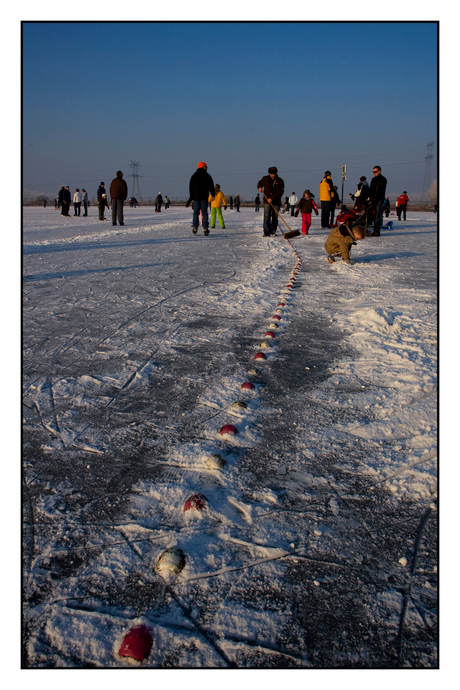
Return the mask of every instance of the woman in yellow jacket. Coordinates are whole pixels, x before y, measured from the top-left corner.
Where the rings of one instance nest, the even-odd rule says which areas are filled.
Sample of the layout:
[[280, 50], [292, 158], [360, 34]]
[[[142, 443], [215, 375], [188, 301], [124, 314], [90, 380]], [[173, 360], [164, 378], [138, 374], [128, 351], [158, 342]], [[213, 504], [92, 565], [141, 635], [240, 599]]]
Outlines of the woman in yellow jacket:
[[221, 228], [225, 228], [225, 225], [221, 209], [222, 205], [226, 211], [227, 206], [224, 194], [220, 190], [220, 185], [216, 184], [215, 187], [215, 194], [214, 199], [210, 194], [208, 200], [211, 204], [211, 220], [210, 227], [215, 229], [216, 214]]

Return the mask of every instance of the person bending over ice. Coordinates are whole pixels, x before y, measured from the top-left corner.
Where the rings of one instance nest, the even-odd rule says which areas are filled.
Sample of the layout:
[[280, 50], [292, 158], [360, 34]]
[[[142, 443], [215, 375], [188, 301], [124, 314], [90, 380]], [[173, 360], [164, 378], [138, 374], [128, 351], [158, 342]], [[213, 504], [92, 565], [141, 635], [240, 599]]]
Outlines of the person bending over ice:
[[342, 261], [348, 264], [352, 264], [355, 262], [350, 259], [350, 254], [351, 246], [356, 243], [356, 241], [364, 239], [365, 235], [365, 228], [361, 226], [354, 226], [353, 228], [349, 228], [345, 223], [332, 230], [327, 238], [325, 244], [325, 248], [328, 254], [327, 258], [330, 263], [335, 262], [334, 255], [339, 254], [342, 256]]

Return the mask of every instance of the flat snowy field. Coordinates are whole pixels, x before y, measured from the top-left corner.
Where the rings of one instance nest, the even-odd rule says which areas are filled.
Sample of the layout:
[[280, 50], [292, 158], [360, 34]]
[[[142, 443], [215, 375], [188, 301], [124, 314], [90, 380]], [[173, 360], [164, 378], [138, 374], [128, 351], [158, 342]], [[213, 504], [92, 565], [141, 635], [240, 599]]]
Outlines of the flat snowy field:
[[[100, 222], [94, 207], [87, 218], [64, 218], [53, 208], [24, 208], [23, 245], [23, 416], [23, 665], [29, 668], [121, 668], [136, 663], [118, 655], [125, 634], [135, 625], [146, 624], [154, 641], [142, 668], [436, 668], [437, 652], [437, 216], [409, 211], [406, 223], [390, 215], [394, 227], [353, 247], [354, 266], [327, 263], [324, 245], [327, 234], [315, 216], [308, 238], [262, 238], [262, 214], [246, 208], [224, 212], [226, 227], [192, 237], [190, 209], [172, 208], [159, 214], [145, 208], [125, 209], [125, 227]], [[166, 569], [163, 552], [175, 548], [184, 552], [181, 572]], [[187, 499], [199, 492], [205, 509], [184, 510]], [[284, 216], [291, 229], [300, 228], [301, 220]], [[234, 425], [236, 435], [220, 435], [221, 427]], [[211, 466], [216, 453], [226, 462], [221, 468]], [[254, 389], [241, 389], [242, 382], [253, 382]]]

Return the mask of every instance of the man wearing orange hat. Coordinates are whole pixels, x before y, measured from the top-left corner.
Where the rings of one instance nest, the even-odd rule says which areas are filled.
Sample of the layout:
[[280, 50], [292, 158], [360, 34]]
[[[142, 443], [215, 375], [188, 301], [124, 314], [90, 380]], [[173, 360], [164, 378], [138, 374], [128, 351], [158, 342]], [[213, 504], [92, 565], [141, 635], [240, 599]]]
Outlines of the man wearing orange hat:
[[208, 197], [211, 196], [214, 201], [215, 190], [214, 183], [212, 178], [207, 171], [207, 166], [205, 162], [199, 162], [197, 170], [190, 179], [189, 188], [189, 198], [187, 206], [192, 202], [193, 214], [193, 234], [196, 234], [199, 224], [199, 213], [201, 210], [202, 216], [202, 223], [205, 235], [209, 235], [208, 210]]

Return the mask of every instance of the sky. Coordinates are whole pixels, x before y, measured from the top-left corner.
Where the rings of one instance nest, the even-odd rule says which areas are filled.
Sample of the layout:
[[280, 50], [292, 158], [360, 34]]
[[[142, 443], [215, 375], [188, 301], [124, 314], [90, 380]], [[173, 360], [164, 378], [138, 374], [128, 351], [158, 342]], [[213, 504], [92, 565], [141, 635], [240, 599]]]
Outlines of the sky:
[[428, 142], [434, 142], [430, 182], [437, 177], [438, 50], [436, 22], [157, 22], [22, 22], [22, 131], [24, 195], [46, 194], [54, 198], [62, 184], [85, 189], [94, 197], [100, 182], [110, 183], [119, 168], [132, 191], [131, 162], [138, 162], [140, 198], [152, 198], [159, 192], [174, 198], [188, 198], [188, 182], [199, 161], [205, 161], [212, 178], [226, 193], [251, 198], [257, 193], [257, 183], [271, 165], [276, 165], [288, 191], [300, 194], [307, 188], [319, 196], [319, 183], [328, 168], [341, 194], [343, 164], [347, 165], [345, 196], [354, 191], [361, 174], [371, 180], [373, 166], [379, 165], [388, 181], [387, 192], [394, 196], [406, 191], [415, 198], [420, 195], [424, 181]]

